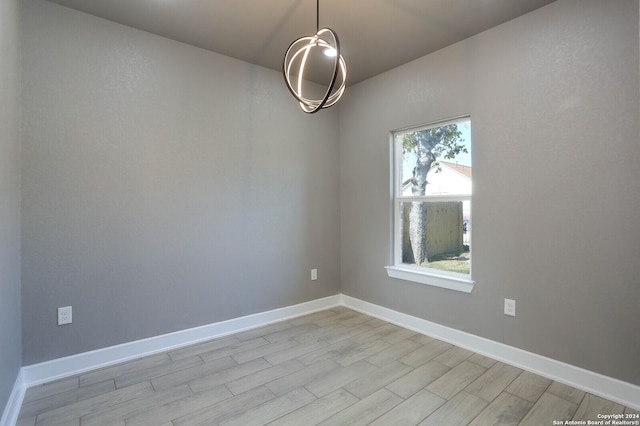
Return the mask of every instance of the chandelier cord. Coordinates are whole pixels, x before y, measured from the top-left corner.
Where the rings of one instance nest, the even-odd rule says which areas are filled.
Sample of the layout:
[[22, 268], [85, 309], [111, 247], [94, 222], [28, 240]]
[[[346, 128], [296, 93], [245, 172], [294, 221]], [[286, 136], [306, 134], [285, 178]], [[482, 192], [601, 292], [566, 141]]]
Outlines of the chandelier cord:
[[318, 32], [320, 28], [319, 25], [319, 0], [317, 0], [317, 5], [316, 22], [316, 32]]

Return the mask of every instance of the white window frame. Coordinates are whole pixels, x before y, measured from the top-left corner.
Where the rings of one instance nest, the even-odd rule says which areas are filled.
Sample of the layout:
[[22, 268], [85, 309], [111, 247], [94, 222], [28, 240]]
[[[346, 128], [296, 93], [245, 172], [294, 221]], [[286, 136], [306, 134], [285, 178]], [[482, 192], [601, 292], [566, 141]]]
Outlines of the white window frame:
[[470, 120], [470, 116], [463, 116], [454, 119], [423, 126], [398, 130], [391, 132], [391, 174], [392, 229], [392, 265], [384, 267], [389, 277], [452, 290], [467, 293], [471, 293], [475, 284], [471, 277], [472, 269], [469, 274], [465, 274], [402, 263], [402, 240], [400, 207], [402, 203], [421, 201], [427, 202], [440, 201], [472, 201], [472, 196], [468, 194], [450, 194], [444, 195], [406, 196], [402, 194], [402, 169], [401, 164], [403, 160], [402, 143], [397, 142], [397, 135], [444, 126], [466, 120]]

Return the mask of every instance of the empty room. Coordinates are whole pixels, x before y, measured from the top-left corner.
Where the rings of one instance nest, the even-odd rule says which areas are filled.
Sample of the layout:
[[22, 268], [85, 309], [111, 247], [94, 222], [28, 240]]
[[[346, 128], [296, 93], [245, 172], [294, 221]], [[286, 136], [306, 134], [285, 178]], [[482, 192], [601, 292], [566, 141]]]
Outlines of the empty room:
[[0, 425], [424, 425], [640, 425], [640, 9], [638, 0], [350, 0], [215, 0], [1, 0], [0, 15]]

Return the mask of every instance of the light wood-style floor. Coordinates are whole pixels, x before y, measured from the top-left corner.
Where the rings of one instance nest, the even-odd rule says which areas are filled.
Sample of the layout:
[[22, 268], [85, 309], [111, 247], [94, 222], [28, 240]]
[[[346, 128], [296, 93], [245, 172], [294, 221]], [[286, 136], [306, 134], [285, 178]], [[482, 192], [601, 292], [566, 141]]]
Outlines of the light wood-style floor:
[[28, 389], [17, 425], [135, 425], [158, 426], [185, 425], [364, 425], [554, 425], [553, 420], [598, 420], [598, 414], [639, 413], [620, 405], [455, 346], [342, 307], [339, 307], [226, 337], [90, 372]]

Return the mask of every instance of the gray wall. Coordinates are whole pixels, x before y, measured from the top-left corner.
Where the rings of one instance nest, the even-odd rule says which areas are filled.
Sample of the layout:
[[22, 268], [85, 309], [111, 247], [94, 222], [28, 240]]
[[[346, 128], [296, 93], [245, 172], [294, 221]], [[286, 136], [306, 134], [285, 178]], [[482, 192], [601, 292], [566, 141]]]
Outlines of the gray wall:
[[[343, 293], [399, 311], [640, 385], [640, 282], [637, 263], [640, 258], [640, 188], [638, 0], [562, 0], [472, 38], [352, 87], [340, 108], [341, 174], [341, 280]], [[472, 268], [477, 285], [471, 295], [388, 278], [383, 268], [391, 260], [389, 189], [389, 131], [470, 113], [472, 121], [474, 194]], [[502, 315], [504, 297], [517, 300], [517, 317]]]
[[[638, 216], [640, 198], [638, 1], [563, 0], [351, 88], [339, 108], [311, 117], [300, 114], [277, 73], [36, 0], [24, 1], [23, 64], [23, 242], [23, 364], [28, 364], [318, 298], [342, 291], [349, 295], [640, 385], [639, 286], [636, 263], [640, 255]], [[382, 268], [390, 262], [389, 131], [468, 113], [473, 117], [474, 217], [473, 275], [478, 284], [470, 295], [389, 279]], [[11, 186], [1, 188], [2, 206], [10, 205], [10, 218], [1, 222], [15, 233], [12, 243], [2, 242], [2, 301], [12, 308], [7, 334], [18, 347], [19, 243], [14, 230], [19, 225], [17, 161], [7, 162], [3, 153], [16, 157], [17, 128], [2, 137], [2, 174], [7, 170]], [[20, 357], [2, 347], [1, 379], [14, 377]], [[55, 307], [74, 306], [74, 324], [62, 327], [55, 326]], [[518, 300], [516, 318], [501, 314], [504, 297]], [[14, 62], [2, 62], [2, 78], [16, 79]], [[16, 121], [15, 94], [0, 103]], [[309, 268], [319, 267], [320, 281], [309, 282]], [[1, 36], [13, 47], [17, 36]]]
[[20, 133], [20, 100], [19, 96], [20, 80], [20, 0], [5, 0], [0, 2], [0, 417], [7, 401], [21, 365], [21, 316], [20, 293]]
[[[23, 317], [24, 365], [307, 301], [339, 293], [339, 155], [337, 110], [327, 110], [311, 118], [300, 111], [284, 85], [280, 73], [255, 66], [37, 0], [25, 1], [23, 42]], [[73, 305], [73, 325], [56, 326], [56, 307]], [[319, 268], [319, 281], [310, 282], [310, 268]]]

